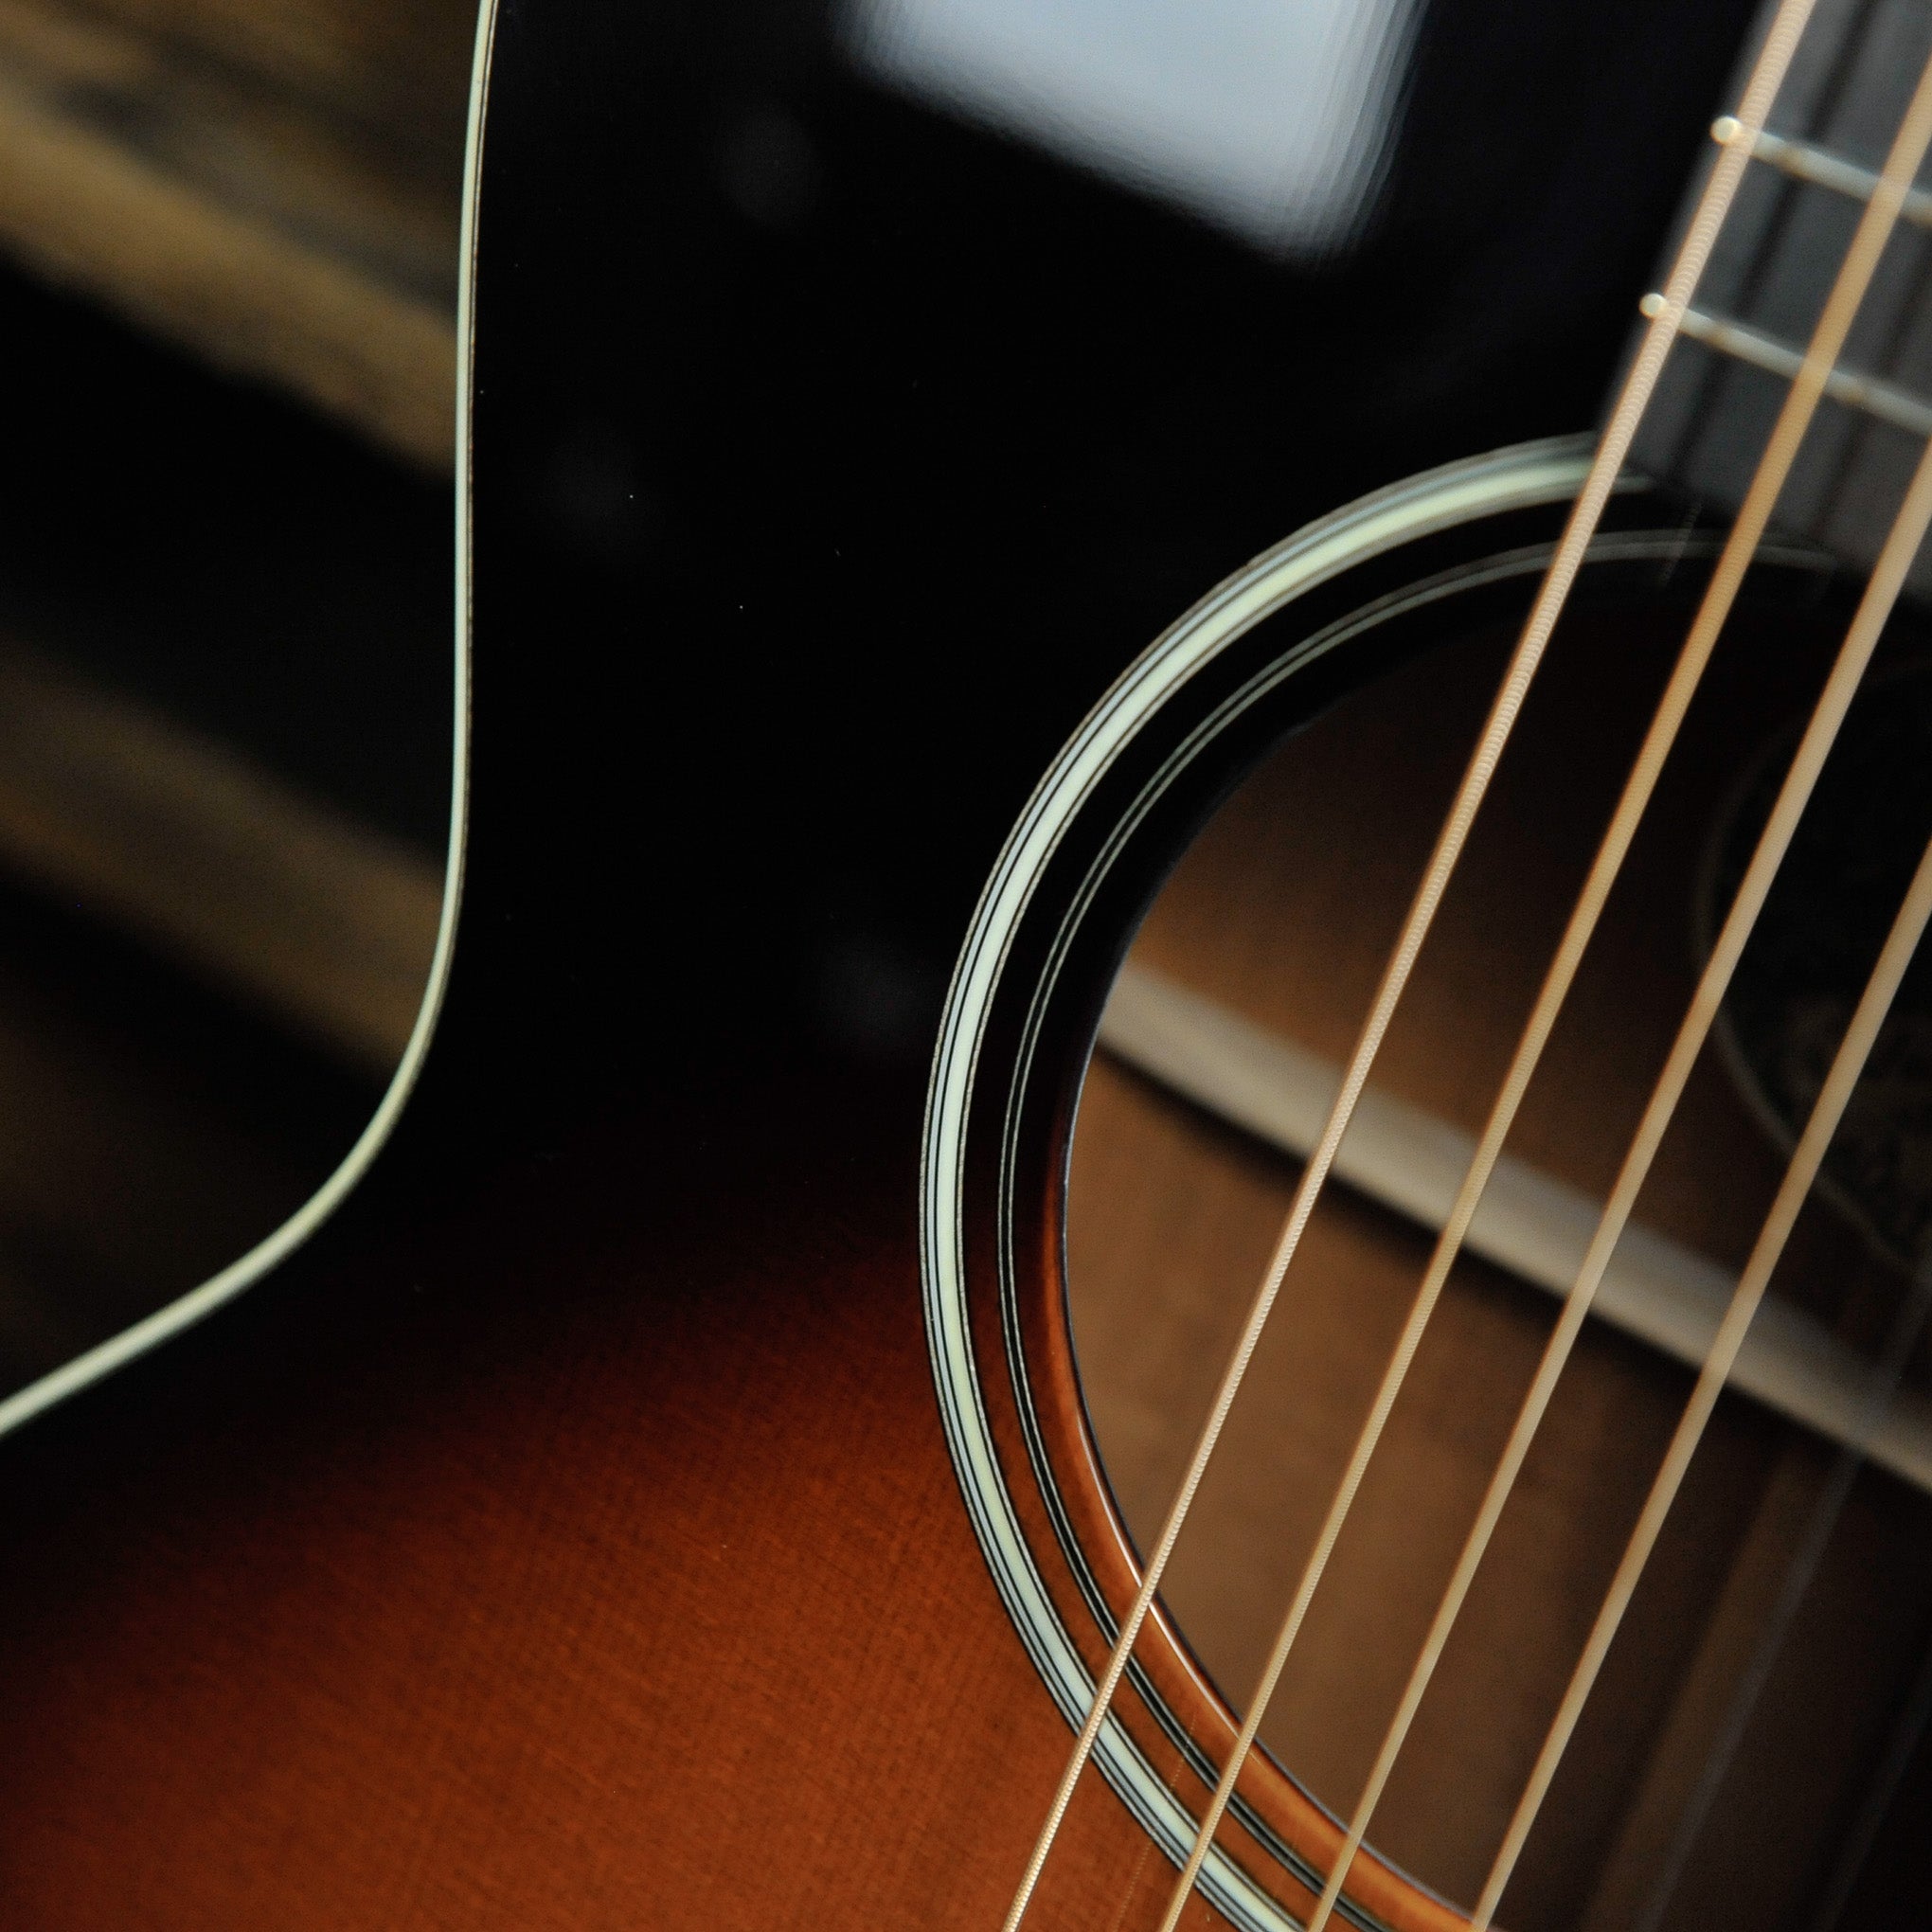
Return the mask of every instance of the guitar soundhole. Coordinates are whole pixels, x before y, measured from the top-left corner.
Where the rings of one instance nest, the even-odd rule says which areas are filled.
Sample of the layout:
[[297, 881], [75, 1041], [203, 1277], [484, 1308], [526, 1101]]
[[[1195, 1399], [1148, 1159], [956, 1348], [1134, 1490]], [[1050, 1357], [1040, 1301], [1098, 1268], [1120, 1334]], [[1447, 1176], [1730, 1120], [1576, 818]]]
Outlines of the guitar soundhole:
[[[1301, 1172], [1291, 1135], [1242, 1096], [1279, 1047], [1303, 1067], [1345, 1061], [1512, 640], [1494, 625], [1408, 662], [1288, 737], [1238, 786], [1181, 858], [1145, 914], [1081, 1093], [1065, 1190], [1066, 1296], [1081, 1396], [1114, 1508], [1137, 1549], [1152, 1547]], [[1846, 1861], [1924, 1664], [1932, 1609], [1932, 1509], [1918, 1480], [1867, 1464], [1824, 1527], [1841, 1444], [1766, 1399], [1723, 1396], [1506, 1897], [1512, 1928], [1815, 1923], [1896, 1850], [1883, 1824], [1848, 1880]], [[1370, 1846], [1445, 1902], [1475, 1901], [1692, 1383], [1692, 1367], [1622, 1320], [1589, 1320], [1374, 1817]], [[1512, 1162], [1600, 1204], [1696, 982], [1710, 925], [1733, 888], [1837, 634], [1758, 616], [1719, 652], [1507, 1147]], [[1852, 905], [1881, 872], [1889, 909], [1932, 823], [1923, 674], [1909, 700], [1858, 713], [1798, 860], [1754, 944], [1636, 1210], [1693, 1288], [1743, 1266], [1824, 1064], [1883, 933]], [[1457, 1266], [1259, 1733], [1273, 1760], [1336, 1818], [1350, 1817], [1558, 1311], [1558, 1292], [1507, 1261], [1466, 1254]], [[1676, 609], [1576, 615], [1547, 661], [1373, 1075], [1373, 1090], [1457, 1135], [1477, 1134], [1683, 632]], [[1168, 1573], [1161, 1602], [1232, 1716], [1243, 1714], [1429, 1256], [1435, 1232], [1375, 1150], [1323, 1195]], [[1792, 1373], [1878, 1363], [1906, 1319], [1932, 1201], [1923, 971], [1775, 1280], [1763, 1319]], [[1925, 1350], [1910, 1346], [1897, 1414], [1920, 1415]], [[1886, 648], [1894, 679], [1918, 649], [1902, 621]], [[1884, 831], [1868, 838], [1854, 800], [1883, 791]]]
[[[1932, 666], [1920, 661], [1873, 681], [1848, 716], [1838, 750], [1764, 912], [1758, 942], [1744, 963], [1720, 1023], [1720, 1040], [1741, 1089], [1780, 1146], [1791, 1146], [1819, 1089], [1834, 1044], [1856, 999], [1864, 973], [1916, 862], [1923, 833], [1932, 742]], [[1932, 1256], [1932, 957], [1922, 949], [1878, 1037], [1870, 1067], [1826, 1161], [1818, 1187], [1900, 1268], [1914, 1272]], [[1714, 829], [1698, 892], [1698, 931], [1705, 946], [1736, 886], [1798, 730], [1796, 724], [1777, 733], [1746, 772]]]

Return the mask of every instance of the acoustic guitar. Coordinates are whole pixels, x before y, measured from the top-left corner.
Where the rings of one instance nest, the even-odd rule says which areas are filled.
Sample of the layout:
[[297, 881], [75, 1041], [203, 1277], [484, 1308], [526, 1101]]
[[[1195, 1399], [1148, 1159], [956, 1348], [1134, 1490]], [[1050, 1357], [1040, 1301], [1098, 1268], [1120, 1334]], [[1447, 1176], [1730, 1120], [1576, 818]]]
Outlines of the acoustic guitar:
[[1643, 1927], [1921, 1925], [1932, 1902], [1932, 1408], [1926, 1401], [1932, 975], [1913, 963], [1932, 903], [1932, 648], [1923, 617], [1932, 439], [1932, 16], [1919, 0], [1673, 7], [1007, 8], [988, 0], [632, 8], [564, 0], [485, 21], [473, 120], [460, 582], [475, 695], [463, 925], [438, 1037], [395, 1139], [359, 1190], [274, 1275], [6, 1440], [0, 1894], [9, 1926], [248, 1926]]

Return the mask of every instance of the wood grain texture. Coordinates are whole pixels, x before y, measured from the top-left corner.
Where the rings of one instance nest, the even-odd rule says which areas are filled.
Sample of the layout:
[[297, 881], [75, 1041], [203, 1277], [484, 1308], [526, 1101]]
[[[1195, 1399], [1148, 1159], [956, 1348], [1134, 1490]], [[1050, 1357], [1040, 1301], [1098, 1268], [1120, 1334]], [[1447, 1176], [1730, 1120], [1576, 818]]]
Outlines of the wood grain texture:
[[[311, 1284], [292, 1348], [237, 1335], [236, 1353], [55, 1508], [16, 1488], [1, 1562], [0, 1667], [12, 1743], [0, 1776], [0, 1883], [13, 1926], [573, 1927], [996, 1923], [1067, 1741], [999, 1606], [960, 1508], [926, 1371], [910, 1230], [909, 1141], [833, 1128], [812, 1158], [744, 1146], [700, 1123], [701, 1175], [658, 1134], [491, 1188], [492, 1204]], [[1157, 1909], [1160, 1877], [1110, 1793], [1083, 1789], [1040, 1924], [1126, 1928]], [[804, 1101], [797, 1088], [767, 1096], [782, 1118]]]
[[447, 472], [454, 455], [456, 253], [470, 15], [445, 6], [395, 10], [385, 33], [317, 30], [333, 23], [330, 9], [250, 9], [252, 32], [210, 10], [124, 8], [119, 21], [38, 0], [11, 0], [0, 9], [0, 244], [38, 274], [82, 291], [223, 367], [291, 390], [421, 467]]

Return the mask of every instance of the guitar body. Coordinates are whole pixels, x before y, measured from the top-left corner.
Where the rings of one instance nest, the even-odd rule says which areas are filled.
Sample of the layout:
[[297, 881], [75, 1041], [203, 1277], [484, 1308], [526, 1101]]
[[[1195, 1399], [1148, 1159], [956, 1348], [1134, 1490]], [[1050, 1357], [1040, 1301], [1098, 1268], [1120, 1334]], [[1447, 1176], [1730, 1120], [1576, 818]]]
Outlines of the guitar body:
[[[162, 1470], [137, 1456], [19, 1530], [5, 1642], [17, 1749], [8, 1780], [9, 1913], [18, 1924], [551, 1926], [981, 1921], [996, 1914], [1065, 1738], [987, 1580], [938, 1430], [921, 1326], [902, 1108], [848, 1096], [849, 1135], [814, 1160], [792, 1137], [712, 1118], [694, 1096], [676, 1134], [614, 1133], [563, 1187], [520, 1174], [512, 1213], [469, 1207], [412, 1247], [301, 1289], [311, 1339], [252, 1334], [277, 1391], [223, 1372], [159, 1400], [180, 1442]], [[1102, 1799], [1085, 1821], [1086, 1855], [1109, 1869], [1135, 1862], [1136, 1830]], [[761, 1093], [766, 1130], [814, 1103], [811, 1082], [776, 1078]], [[319, 1340], [346, 1321], [381, 1339], [381, 1366]], [[728, 1153], [738, 1178], [719, 1187], [707, 1161]]]
[[[1201, 598], [1335, 505], [1469, 453], [1571, 431], [1595, 414], [1748, 9], [1713, 8], [1688, 37], [1675, 9], [1436, 8], [1422, 35], [1379, 224], [1353, 256], [1322, 268], [1281, 266], [1151, 200], [891, 93], [811, 8], [627, 9], [563, 0], [497, 22], [481, 181], [474, 437], [474, 813], [462, 933], [448, 1007], [420, 1092], [379, 1171], [308, 1250], [208, 1323], [0, 1445], [1, 1914], [14, 1927], [989, 1927], [1004, 1914], [1071, 1739], [956, 1468], [958, 1387], [934, 1389], [928, 1092], [955, 962], [1027, 801], [1125, 671]], [[1270, 605], [1268, 662], [1353, 611], [1446, 573], [1466, 589], [1310, 660], [1136, 819], [1160, 747], [1138, 739], [1010, 945], [987, 1062], [1023, 1069], [1035, 1257], [1017, 1315], [975, 1285], [967, 1311], [983, 1373], [1010, 1318], [1052, 1361], [1061, 1183], [1078, 1079], [1111, 973], [1168, 866], [1269, 745], [1368, 679], [1517, 614], [1534, 578], [1481, 576], [1487, 559], [1547, 552], [1581, 471], [1575, 448], [1549, 444], [1411, 490], [1408, 523], [1340, 518], [1334, 557]], [[1041, 1924], [1122, 1932], [1159, 1923], [1173, 1868], [1113, 1783], [1082, 1781], [1035, 1908]], [[1119, 1534], [1065, 1363], [1037, 1402], [1055, 1470], [1100, 1539]], [[992, 1427], [1042, 1565], [1057, 1561], [1048, 1493], [1022, 1494], [1029, 1422], [993, 1374]], [[1605, 597], [1679, 610], [1673, 561], [1650, 539], [1605, 566]], [[1227, 1719], [1173, 1638], [1155, 1685], [1211, 1744]], [[1314, 1857], [1331, 1822], [1260, 1763], [1259, 1815]], [[1373, 1905], [1386, 1923], [1447, 1926], [1458, 1916], [1390, 1870]], [[1086, 1667], [1105, 1656], [1103, 1623], [1071, 1574], [1047, 1579]], [[1859, 1923], [1911, 1923], [1913, 1872], [1877, 1865]], [[1198, 1809], [1199, 1771], [1143, 1711], [1143, 1744], [1169, 1788]], [[1068, 867], [1131, 820], [1141, 843], [1101, 887]], [[996, 1244], [1000, 1189], [975, 1171], [959, 1239]], [[1059, 985], [1036, 1063], [1011, 1046], [1039, 987]], [[1670, 528], [1637, 493], [1618, 500], [1611, 534]], [[1263, 1885], [1300, 1915], [1295, 1871], [1256, 1855]], [[1124, 1562], [1096, 1586], [1115, 1612], [1132, 1577]]]

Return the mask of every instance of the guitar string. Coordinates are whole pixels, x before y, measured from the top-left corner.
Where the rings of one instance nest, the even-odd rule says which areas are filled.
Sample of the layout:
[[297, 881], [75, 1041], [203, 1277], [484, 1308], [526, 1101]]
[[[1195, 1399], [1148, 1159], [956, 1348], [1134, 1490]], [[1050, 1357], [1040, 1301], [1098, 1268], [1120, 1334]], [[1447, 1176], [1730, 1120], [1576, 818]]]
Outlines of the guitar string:
[[[1665, 284], [1665, 301], [1645, 333], [1551, 561], [1386, 967], [1321, 1136], [1311, 1154], [1284, 1225], [1136, 1592], [1124, 1618], [1003, 1924], [1003, 1932], [1018, 1932], [1082, 1774], [1088, 1761], [1290, 1263], [1503, 749], [1583, 558], [1749, 160], [1749, 142], [1739, 141], [1721, 150]], [[1780, 0], [1736, 116], [1749, 130], [1761, 129], [1815, 0]]]
[[[1932, 911], [1932, 841], [1928, 845], [1836, 1056], [1673, 1438], [1491, 1869], [1472, 1921], [1472, 1932], [1487, 1931], [1663, 1526], [1831, 1139]], [[1919, 534], [1932, 518], [1932, 449], [1919, 472], [1923, 484]]]
[[[1764, 298], [1773, 278], [1782, 265], [1799, 209], [1807, 205], [1806, 186], [1794, 176], [1769, 170], [1772, 208], [1737, 286], [1733, 312], [1747, 314]], [[1826, 75], [1804, 116], [1815, 137], [1829, 142], [1836, 117], [1851, 94], [1881, 0], [1854, 0], [1850, 18], [1834, 28], [1827, 25], [1822, 30], [1842, 36]], [[1696, 474], [1698, 451], [1719, 420], [1721, 394], [1746, 373], [1727, 358], [1714, 352], [1702, 358], [1692, 396], [1669, 473], [1680, 475]]]
[[[1876, 608], [1869, 586], [1821, 695], [1653, 1093], [1583, 1261], [1567, 1297], [1385, 1739], [1308, 1932], [1321, 1932], [1334, 1907], [1374, 1811], [1453, 1628], [1650, 1166], [1827, 751], [1878, 636], [1859, 620]], [[1809, 408], [1798, 391], [1820, 388], [1827, 362], [1834, 360], [1905, 193], [1932, 136], [1932, 62], [1927, 62], [1886, 164], [1879, 188], [1865, 212], [1772, 438], [1774, 447], [1788, 425], [1800, 431]], [[1900, 528], [1895, 524], [1887, 553], [1895, 553]], [[1796, 453], [1796, 438], [1782, 453], [1787, 465]]]
[[[1820, 1571], [1859, 1475], [1869, 1466], [1869, 1447], [1890, 1409], [1932, 1314], [1932, 1251], [1916, 1267], [1866, 1380], [1850, 1438], [1829, 1464], [1742, 1671], [1737, 1676], [1628, 1932], [1659, 1932], [1742, 1749], [1751, 1722]], [[1903, 1769], [1932, 1710], [1932, 1648], [1925, 1650], [1881, 1761], [1816, 1905], [1810, 1932], [1832, 1932], [1853, 1887]], [[1857, 26], [1846, 36], [1822, 98], [1834, 106], [1847, 91], [1875, 0], [1862, 0]], [[1932, 247], [1922, 247], [1913, 278], [1914, 297], [1899, 310], [1887, 336], [1895, 352], [1908, 318], [1932, 282]], [[1823, 500], [1829, 502], [1842, 486], [1873, 429], [1845, 439]], [[1759, 248], [1758, 280], [1777, 254], [1776, 245]], [[1777, 227], [1789, 226], [1792, 196], [1774, 218]], [[1821, 107], [1812, 116], [1820, 126], [1830, 122], [1830, 111]], [[1719, 371], [1712, 357], [1705, 386]], [[1796, 192], [1798, 183], [1785, 180], [1780, 186]], [[1873, 362], [1883, 373], [1888, 354]]]
[[[1884, 328], [1882, 344], [1868, 344], [1861, 353], [1861, 365], [1868, 373], [1886, 378], [1909, 377], [1901, 366], [1932, 294], [1932, 237], [1917, 225], [1909, 231], [1909, 241], [1916, 257], [1905, 293], [1892, 295], [1893, 314]], [[1828, 480], [1818, 487], [1817, 501], [1827, 506], [1843, 499], [1859, 466], [1887, 433], [1886, 426], [1869, 416], [1862, 423], [1853, 420], [1829, 470]]]
[[1748, 541], [1740, 543], [1736, 530], [1674, 668], [1548, 970], [1474, 1156], [1439, 1236], [1424, 1276], [1253, 1694], [1244, 1720], [1179, 1879], [1161, 1932], [1171, 1932], [1234, 1790], [1238, 1776], [1295, 1643], [1442, 1291], [1696, 689], [1784, 475], [1761, 468], [1757, 502], [1748, 497], [1737, 528], [1753, 526]]
[[1632, 1921], [1627, 1932], [1658, 1932], [1744, 1737], [1748, 1725], [1818, 1571], [1859, 1474], [1868, 1466], [1869, 1446], [1885, 1420], [1932, 1314], [1932, 1259], [1916, 1273], [1868, 1380], [1848, 1445], [1837, 1454], [1811, 1511], [1748, 1660], [1733, 1690], [1637, 1917]]
[[[1440, 1235], [1405, 1325], [1296, 1592], [1170, 1905], [1163, 1932], [1177, 1923], [1183, 1899], [1201, 1867], [1261, 1719], [1469, 1225], [1683, 717], [1778, 493], [1826, 371], [1831, 366], [1862, 292], [1862, 265], [1849, 259], [1836, 314], [1827, 313], [1810, 354], [1811, 381], [1800, 387], [1772, 441], [1663, 699], [1551, 966], [1479, 1146]], [[1336, 1866], [1347, 1871], [1359, 1834]]]
[[1831, 742], [1856, 689], [1876, 633], [1847, 640], [1745, 879], [1653, 1094], [1614, 1190], [1522, 1408], [1361, 1798], [1345, 1846], [1346, 1859], [1338, 1859], [1308, 1932], [1318, 1932], [1326, 1924], [1386, 1784], [1583, 1325], [1597, 1288], [1668, 1125]]

